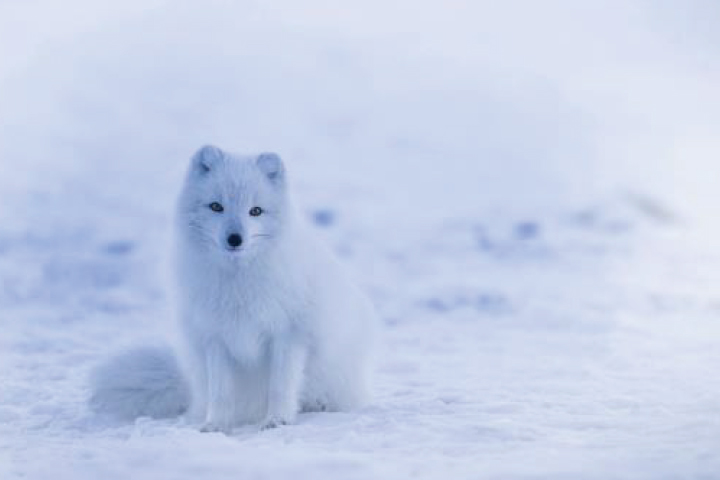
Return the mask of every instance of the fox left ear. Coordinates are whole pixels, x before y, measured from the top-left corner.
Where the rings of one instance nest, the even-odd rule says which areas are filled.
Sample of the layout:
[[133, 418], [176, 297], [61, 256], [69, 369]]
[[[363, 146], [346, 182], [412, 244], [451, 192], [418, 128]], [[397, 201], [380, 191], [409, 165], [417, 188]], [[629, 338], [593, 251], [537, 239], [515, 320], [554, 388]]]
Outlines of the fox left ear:
[[261, 172], [274, 184], [279, 184], [283, 182], [285, 175], [285, 170], [283, 162], [279, 155], [275, 153], [268, 152], [259, 154], [256, 160], [256, 163]]
[[219, 148], [211, 145], [205, 145], [198, 150], [193, 156], [191, 160], [192, 168], [194, 171], [202, 175], [206, 174], [212, 170], [223, 158], [224, 154]]

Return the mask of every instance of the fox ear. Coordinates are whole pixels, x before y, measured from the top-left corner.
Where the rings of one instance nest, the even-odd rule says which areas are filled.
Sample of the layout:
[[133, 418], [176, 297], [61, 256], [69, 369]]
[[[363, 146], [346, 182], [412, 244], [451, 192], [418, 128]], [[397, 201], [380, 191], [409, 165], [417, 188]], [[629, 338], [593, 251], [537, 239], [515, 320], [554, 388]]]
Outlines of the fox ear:
[[283, 162], [278, 154], [269, 152], [265, 152], [257, 156], [256, 163], [261, 172], [274, 184], [279, 184], [283, 182], [285, 175], [285, 170]]
[[198, 150], [193, 156], [191, 160], [192, 168], [193, 171], [200, 174], [205, 174], [211, 171], [224, 156], [223, 151], [213, 145], [205, 145]]

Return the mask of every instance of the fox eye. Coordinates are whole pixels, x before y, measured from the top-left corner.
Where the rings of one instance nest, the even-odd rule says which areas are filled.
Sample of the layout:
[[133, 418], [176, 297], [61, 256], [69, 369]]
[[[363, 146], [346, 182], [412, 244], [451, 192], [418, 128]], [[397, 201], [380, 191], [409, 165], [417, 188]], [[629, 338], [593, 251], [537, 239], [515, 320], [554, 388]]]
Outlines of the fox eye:
[[256, 206], [252, 208], [251, 208], [249, 212], [250, 215], [255, 217], [260, 216], [263, 212], [262, 208]]
[[213, 211], [217, 213], [220, 213], [224, 211], [224, 207], [219, 203], [218, 202], [214, 202], [209, 205], [209, 208]]

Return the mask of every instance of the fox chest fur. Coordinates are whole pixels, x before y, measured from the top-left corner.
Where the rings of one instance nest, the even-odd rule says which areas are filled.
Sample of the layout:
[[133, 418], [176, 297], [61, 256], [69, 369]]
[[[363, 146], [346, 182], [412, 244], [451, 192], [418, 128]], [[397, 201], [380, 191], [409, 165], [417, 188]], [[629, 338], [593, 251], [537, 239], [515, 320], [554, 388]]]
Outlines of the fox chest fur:
[[271, 342], [277, 337], [287, 335], [307, 334], [307, 325], [311, 320], [313, 302], [308, 300], [307, 282], [297, 278], [290, 269], [279, 269], [270, 263], [235, 271], [216, 271], [207, 265], [201, 275], [196, 268], [193, 274], [184, 279], [183, 297], [187, 302], [185, 322], [195, 338], [204, 343], [217, 342], [225, 346], [232, 357], [244, 364], [253, 364], [263, 359]]

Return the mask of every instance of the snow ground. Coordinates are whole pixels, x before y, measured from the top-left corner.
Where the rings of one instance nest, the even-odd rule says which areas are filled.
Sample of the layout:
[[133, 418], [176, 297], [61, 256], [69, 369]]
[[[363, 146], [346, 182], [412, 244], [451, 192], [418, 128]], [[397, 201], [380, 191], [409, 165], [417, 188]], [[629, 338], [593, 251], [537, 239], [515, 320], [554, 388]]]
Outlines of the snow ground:
[[[211, 2], [5, 2], [0, 10], [0, 479], [188, 478], [720, 478], [720, 302], [720, 242], [714, 213], [720, 118], [717, 7], [713, 2], [461, 2], [371, 2], [343, 7], [317, 0], [301, 3]], [[371, 294], [388, 326], [373, 405], [356, 413], [303, 415], [297, 425], [260, 433], [248, 426], [232, 435], [201, 434], [180, 419], [119, 424], [92, 416], [86, 406], [88, 369], [122, 345], [160, 341], [173, 331], [167, 263], [172, 202], [188, 156], [208, 141], [236, 151], [278, 150], [286, 159], [299, 203]]]

